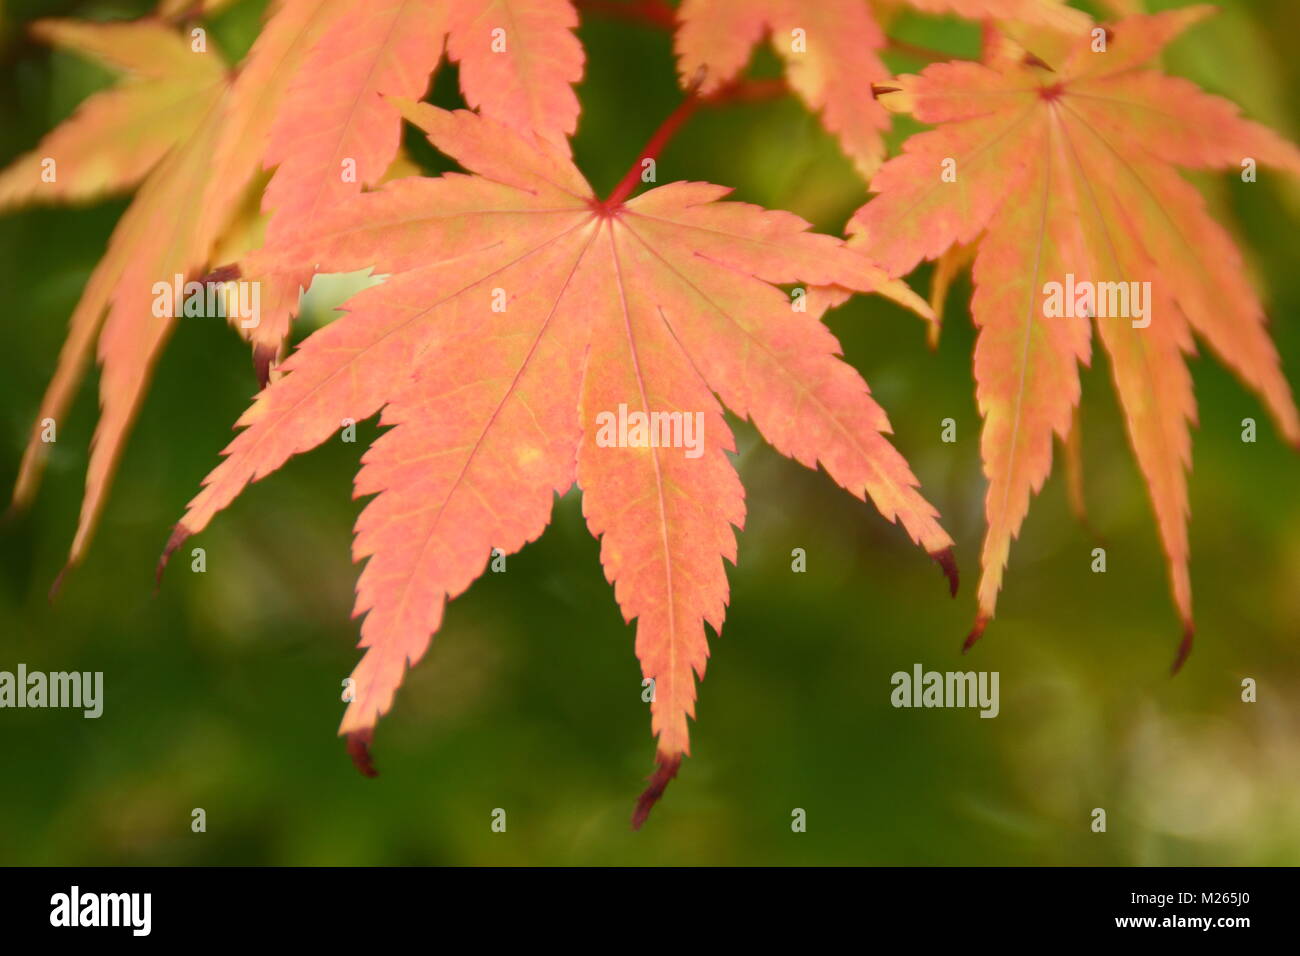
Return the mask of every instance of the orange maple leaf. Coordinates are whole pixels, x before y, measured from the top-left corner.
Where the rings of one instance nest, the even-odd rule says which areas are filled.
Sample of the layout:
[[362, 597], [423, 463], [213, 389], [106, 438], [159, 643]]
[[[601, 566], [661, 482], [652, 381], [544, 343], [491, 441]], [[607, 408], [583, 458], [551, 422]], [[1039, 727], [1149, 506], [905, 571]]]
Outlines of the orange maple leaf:
[[857, 372], [838, 358], [839, 343], [814, 314], [801, 311], [774, 283], [808, 282], [879, 291], [927, 315], [925, 302], [835, 238], [814, 233], [795, 215], [721, 199], [730, 190], [705, 183], [672, 182], [624, 202], [637, 178], [631, 175], [603, 202], [557, 145], [471, 113], [397, 101], [397, 108], [470, 173], [398, 180], [325, 211], [290, 259], [310, 258], [329, 272], [374, 267], [391, 278], [351, 298], [344, 316], [305, 339], [238, 422], [242, 429], [175, 529], [161, 562], [253, 482], [336, 433], [342, 424], [376, 414], [388, 429], [367, 451], [355, 483], [356, 496], [374, 495], [357, 520], [353, 558], [368, 560], [356, 586], [363, 655], [340, 731], [363, 766], [372, 728], [389, 708], [407, 667], [423, 655], [448, 601], [483, 573], [493, 549], [509, 555], [542, 534], [556, 496], [578, 483], [589, 528], [601, 542], [602, 563], [627, 621], [638, 620], [636, 648], [645, 676], [656, 681], [651, 722], [658, 739], [658, 769], [636, 813], [638, 825], [688, 750], [687, 722], [708, 655], [705, 624], [720, 631], [729, 594], [723, 559], [736, 557], [734, 531], [744, 519], [743, 490], [726, 453], [735, 449], [720, 403], [750, 420], [775, 448], [872, 502], [942, 564], [956, 590], [950, 543], [902, 457], [886, 439], [890, 424]]
[[[1184, 633], [1173, 667], [1176, 671], [1190, 650], [1193, 625], [1188, 559], [1186, 474], [1195, 404], [1184, 354], [1192, 352], [1195, 331], [1264, 401], [1288, 442], [1300, 443], [1300, 420], [1265, 324], [1264, 308], [1244, 276], [1241, 253], [1174, 166], [1238, 170], [1247, 157], [1300, 174], [1300, 151], [1268, 129], [1240, 117], [1235, 105], [1145, 66], [1178, 33], [1210, 11], [1201, 7], [1131, 18], [1083, 39], [1044, 38], [1047, 47], [1012, 57], [998, 49], [993, 65], [947, 62], [895, 81], [897, 94], [919, 120], [939, 127], [909, 138], [901, 155], [884, 164], [870, 185], [878, 195], [854, 215], [850, 242], [897, 276], [959, 244], [975, 243], [973, 317], [979, 331], [974, 358], [978, 405], [984, 420], [981, 449], [988, 488], [978, 616], [966, 646], [976, 641], [993, 614], [1011, 544], [1051, 467], [1053, 434], [1067, 441], [1080, 392], [1077, 363], [1090, 360], [1090, 316], [1096, 316], [1137, 460], [1151, 495]], [[1125, 292], [1147, 292], [1143, 316], [1110, 307]], [[1056, 315], [1055, 292], [1082, 305]]]
[[[765, 33], [770, 33], [773, 48], [784, 63], [788, 85], [812, 110], [820, 112], [827, 130], [838, 138], [845, 153], [864, 177], [869, 179], [884, 158], [883, 132], [889, 127], [889, 113], [868, 93], [872, 85], [890, 78], [890, 72], [878, 56], [887, 40], [867, 0], [684, 0], [679, 9], [675, 44], [681, 80], [689, 89], [698, 83], [701, 94], [710, 94], [734, 80]], [[1078, 32], [1090, 22], [1086, 14], [1063, 5], [1065, 0], [907, 0], [913, 6], [929, 13], [952, 13], [975, 19], [1011, 19]]]

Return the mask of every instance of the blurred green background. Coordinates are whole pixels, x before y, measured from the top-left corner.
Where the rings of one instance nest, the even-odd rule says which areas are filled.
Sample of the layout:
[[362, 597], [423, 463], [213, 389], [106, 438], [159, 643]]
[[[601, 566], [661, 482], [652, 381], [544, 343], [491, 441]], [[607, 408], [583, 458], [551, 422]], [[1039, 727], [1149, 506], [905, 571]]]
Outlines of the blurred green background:
[[[1300, 848], [1300, 456], [1282, 445], [1258, 402], [1209, 356], [1192, 361], [1200, 413], [1191, 481], [1193, 577], [1199, 631], [1195, 652], [1177, 679], [1166, 676], [1179, 633], [1151, 511], [1122, 428], [1103, 354], [1084, 376], [1083, 424], [1090, 531], [1071, 517], [1060, 467], [1035, 502], [1013, 555], [995, 623], [969, 657], [957, 653], [973, 615], [984, 492], [970, 362], [969, 280], [952, 291], [941, 345], [931, 353], [920, 322], [880, 299], [858, 297], [827, 320], [892, 417], [897, 439], [957, 542], [964, 589], [951, 601], [935, 566], [873, 510], [764, 446], [748, 424], [734, 422], [749, 514], [733, 570], [730, 616], [702, 684], [690, 758], [641, 833], [627, 819], [654, 755], [637, 662], [574, 492], [559, 502], [547, 534], [451, 606], [444, 626], [376, 734], [377, 780], [358, 776], [336, 735], [341, 680], [357, 660], [350, 557], [351, 477], [375, 425], [366, 422], [355, 445], [331, 442], [254, 487], [202, 536], [207, 573], [176, 561], [159, 596], [151, 597], [153, 567], [168, 531], [212, 464], [256, 386], [247, 349], [219, 320], [182, 319], [160, 365], [87, 562], [70, 574], [55, 605], [45, 597], [73, 535], [97, 404], [92, 378], [64, 423], [36, 506], [0, 525], [0, 669], [104, 671], [106, 707], [99, 721], [68, 710], [0, 710], [0, 864], [1297, 864]], [[0, 218], [0, 276], [7, 334], [0, 352], [0, 487], [9, 488], [74, 305], [126, 200], [79, 208], [38, 209]], [[797, 212], [837, 233], [866, 190], [815, 120], [790, 98], [699, 113], [659, 161], [660, 180], [705, 179], [734, 186], [738, 198]], [[669, 37], [648, 27], [587, 13], [580, 33], [589, 57], [575, 157], [603, 194], [678, 100]], [[1295, 138], [1300, 91], [1300, 8], [1288, 0], [1235, 2], [1172, 49], [1167, 64]], [[26, 150], [108, 76], [72, 57], [32, 45], [23, 28], [35, 16], [125, 17], [146, 11], [140, 3], [6, 1], [0, 19], [0, 161]], [[1248, 187], [1232, 176], [1201, 181], [1241, 242], [1264, 295], [1292, 385], [1300, 385], [1297, 185], [1265, 171]], [[890, 674], [919, 662], [933, 669], [1001, 672], [1001, 715], [890, 707]], [[891, 35], [963, 56], [978, 52], [978, 28], [955, 20], [902, 14]], [[212, 36], [238, 57], [254, 37], [263, 4], [249, 0], [213, 18]], [[433, 99], [456, 104], [455, 70], [441, 69]], [[319, 286], [299, 335], [329, 315]], [[1091, 548], [1107, 547], [1109, 573], [1090, 573]], [[1261, 422], [1257, 444], [1240, 441], [1242, 418]], [[1107, 809], [1108, 833], [1090, 832], [1092, 808]], [[1258, 681], [1258, 704], [1240, 701], [1242, 678]], [[807, 549], [808, 573], [790, 572], [794, 547]], [[939, 441], [945, 417], [958, 422], [958, 442]], [[807, 833], [791, 832], [792, 809], [807, 810]], [[191, 810], [206, 810], [207, 832], [191, 833]], [[508, 812], [507, 833], [490, 830], [495, 807]], [[890, 54], [895, 70], [918, 69], [920, 61]], [[928, 290], [928, 267], [910, 280]]]

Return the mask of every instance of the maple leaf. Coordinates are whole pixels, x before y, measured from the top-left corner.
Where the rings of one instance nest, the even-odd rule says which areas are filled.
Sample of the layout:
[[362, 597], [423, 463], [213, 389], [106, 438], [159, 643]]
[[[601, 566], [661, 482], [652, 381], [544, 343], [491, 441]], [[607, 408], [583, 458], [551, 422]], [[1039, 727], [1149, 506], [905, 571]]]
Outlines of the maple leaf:
[[[869, 179], [885, 156], [882, 135], [889, 125], [889, 113], [865, 91], [891, 76], [878, 54], [887, 40], [867, 0], [683, 0], [678, 12], [679, 24], [674, 41], [682, 83], [691, 89], [698, 82], [701, 93], [710, 94], [734, 80], [765, 33], [770, 33], [773, 48], [785, 66], [787, 84], [812, 110], [820, 112], [826, 129], [838, 138], [843, 149], [863, 177]], [[971, 18], [1011, 19], [1079, 32], [1090, 22], [1085, 13], [1065, 6], [1063, 0], [907, 0], [913, 6], [929, 13], [952, 13]]]
[[[422, 97], [444, 52], [460, 66], [460, 86], [467, 103], [517, 130], [537, 132], [565, 151], [580, 109], [571, 85], [582, 77], [584, 53], [572, 31], [579, 20], [568, 0], [329, 0], [330, 25], [302, 63], [272, 129], [265, 162], [277, 168], [264, 194], [263, 209], [270, 214], [266, 243], [280, 247], [311, 231], [315, 217], [343, 197], [378, 183], [399, 153], [401, 116], [384, 95], [414, 99]], [[281, 268], [253, 280], [262, 282], [262, 316], [251, 336], [263, 375], [287, 335], [301, 288], [313, 275], [313, 261], [293, 262], [276, 255]]]
[[[655, 689], [651, 710], [659, 766], [634, 816], [638, 826], [688, 750], [688, 721], [708, 655], [705, 626], [720, 631], [729, 594], [723, 559], [736, 560], [735, 530], [744, 520], [743, 490], [726, 453], [735, 447], [719, 401], [754, 424], [773, 447], [873, 503], [941, 563], [956, 589], [950, 542], [900, 454], [887, 442], [888, 420], [819, 318], [796, 309], [775, 283], [811, 282], [880, 292], [927, 315], [925, 302], [835, 238], [808, 232], [808, 224], [791, 214], [721, 199], [730, 190], [706, 183], [672, 182], [625, 202], [635, 174], [602, 202], [558, 145], [468, 112], [395, 101], [397, 108], [470, 173], [398, 180], [321, 212], [315, 233], [284, 254], [337, 272], [372, 267], [391, 277], [349, 299], [342, 317], [306, 338], [236, 424], [242, 428], [172, 534], [159, 567], [189, 535], [199, 532], [248, 485], [355, 421], [380, 413], [386, 432], [364, 453], [355, 496], [373, 496], [357, 520], [353, 556], [366, 562], [356, 589], [363, 655], [340, 730], [364, 770], [373, 726], [389, 708], [407, 667], [422, 657], [446, 605], [483, 572], [493, 549], [510, 554], [542, 534], [556, 496], [579, 484], [584, 513], [626, 621], [637, 620], [636, 652]], [[694, 427], [694, 446], [674, 448], [631, 431], [626, 446], [614, 441], [613, 417], [654, 413]], [[281, 251], [264, 250], [249, 259], [255, 270]]]
[[992, 64], [941, 63], [894, 83], [917, 119], [938, 127], [908, 139], [902, 154], [884, 164], [870, 185], [877, 195], [855, 214], [850, 227], [853, 244], [896, 276], [910, 271], [920, 260], [940, 258], [956, 244], [975, 243], [972, 312], [978, 331], [974, 360], [978, 405], [984, 420], [980, 449], [988, 485], [978, 616], [966, 646], [977, 640], [995, 609], [1010, 546], [1051, 468], [1053, 434], [1068, 441], [1080, 392], [1077, 363], [1090, 361], [1090, 322], [1084, 313], [1048, 317], [1049, 284], [1072, 276], [1077, 289], [1108, 283], [1150, 283], [1145, 320], [1093, 308], [1135, 454], [1152, 499], [1184, 634], [1173, 666], [1176, 671], [1190, 650], [1193, 622], [1188, 562], [1186, 469], [1191, 466], [1189, 424], [1197, 414], [1185, 360], [1195, 332], [1263, 400], [1289, 443], [1300, 443], [1300, 420], [1265, 324], [1264, 307], [1244, 276], [1241, 253], [1175, 167], [1239, 170], [1245, 156], [1300, 174], [1300, 151], [1267, 128], [1241, 118], [1234, 104], [1145, 66], [1179, 32], [1211, 11], [1202, 7], [1124, 19], [1098, 39], [1047, 39], [1052, 54], [1011, 56], [999, 49]]

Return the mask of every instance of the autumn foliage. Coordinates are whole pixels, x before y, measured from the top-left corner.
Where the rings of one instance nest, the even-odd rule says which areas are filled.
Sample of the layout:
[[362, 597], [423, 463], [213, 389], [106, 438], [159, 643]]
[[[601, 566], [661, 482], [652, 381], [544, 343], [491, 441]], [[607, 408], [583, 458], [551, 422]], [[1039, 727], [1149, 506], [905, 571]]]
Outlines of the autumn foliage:
[[[1094, 334], [1106, 354], [1167, 559], [1183, 635], [1175, 670], [1192, 644], [1187, 481], [1196, 408], [1185, 360], [1198, 337], [1264, 401], [1286, 440], [1300, 445], [1300, 420], [1237, 246], [1178, 168], [1238, 170], [1244, 158], [1297, 175], [1300, 151], [1226, 102], [1159, 70], [1161, 49], [1211, 11], [1198, 7], [1100, 25], [1057, 0], [909, 0], [916, 10], [982, 21], [982, 61], [935, 62], [917, 75], [892, 77], [879, 55], [890, 41], [869, 0], [697, 0], [592, 4], [548, 0], [277, 0], [245, 60], [233, 65], [192, 38], [207, 6], [166, 3], [155, 18], [121, 23], [36, 22], [34, 36], [108, 65], [122, 75], [0, 175], [0, 206], [86, 200], [136, 190], [77, 306], [14, 491], [16, 505], [32, 500], [44, 461], [39, 422], [63, 417], [93, 356], [100, 366], [100, 409], [70, 566], [84, 555], [151, 372], [176, 321], [151, 307], [158, 280], [219, 278], [259, 284], [262, 314], [246, 328], [260, 392], [173, 531], [160, 564], [255, 481], [337, 434], [344, 423], [377, 416], [385, 430], [363, 455], [354, 494], [368, 499], [354, 528], [361, 657], [340, 732], [364, 770], [375, 725], [441, 625], [445, 606], [481, 576], [493, 552], [514, 553], [544, 532], [556, 497], [578, 486], [584, 514], [653, 693], [657, 769], [633, 819], [638, 826], [689, 752], [688, 723], [709, 654], [707, 629], [721, 632], [745, 504], [724, 409], [751, 423], [771, 446], [872, 504], [940, 564], [956, 592], [954, 545], [889, 435], [888, 418], [821, 319], [850, 294], [882, 294], [938, 327], [937, 311], [903, 281], [922, 260], [935, 260], [937, 287], [970, 262], [986, 523], [973, 643], [992, 620], [1013, 540], [1053, 464], [1053, 440], [1076, 442], [1080, 363], [1090, 362]], [[640, 174], [689, 114], [747, 96], [746, 64], [765, 37], [780, 58], [783, 85], [821, 118], [872, 193], [840, 238], [814, 233], [799, 216], [726, 199], [727, 187], [692, 181], [642, 187]], [[583, 8], [674, 31], [683, 101], [609, 196], [597, 196], [571, 156], [585, 56], [575, 33]], [[349, 299], [335, 320], [288, 348], [301, 291], [315, 274], [367, 269], [386, 279]], [[1044, 284], [1067, 276], [1076, 284], [1148, 283], [1147, 324], [1090, 305], [1058, 316], [1044, 310]], [[598, 424], [613, 411], [700, 417], [698, 455], [649, 441], [602, 442]], [[427, 177], [400, 150], [406, 122], [463, 171]], [[440, 62], [455, 62], [465, 109], [447, 111], [421, 101]], [[885, 136], [897, 111], [929, 126], [888, 157]]]

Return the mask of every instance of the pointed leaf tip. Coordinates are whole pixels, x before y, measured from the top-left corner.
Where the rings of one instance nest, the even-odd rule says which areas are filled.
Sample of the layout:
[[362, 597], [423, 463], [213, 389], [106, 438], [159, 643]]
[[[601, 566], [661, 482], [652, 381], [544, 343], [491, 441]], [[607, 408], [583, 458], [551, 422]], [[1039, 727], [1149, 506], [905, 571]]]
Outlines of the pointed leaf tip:
[[263, 343], [253, 345], [253, 363], [258, 386], [262, 389], [266, 388], [270, 380], [270, 375], [278, 350], [273, 346]]
[[191, 533], [179, 522], [173, 529], [158, 560], [155, 572], [155, 595], [160, 587], [165, 570], [172, 554], [189, 538]]
[[956, 597], [959, 587], [959, 573], [953, 548], [949, 547], [942, 550], [931, 553], [931, 557], [939, 564], [949, 584], [950, 596]]
[[966, 653], [982, 636], [989, 620], [987, 616], [982, 614], [977, 617], [971, 630], [967, 636], [962, 646], [962, 654]]
[[1177, 650], [1170, 672], [1171, 677], [1177, 675], [1191, 653], [1194, 636], [1194, 626], [1190, 623], [1186, 623], [1184, 627], [1184, 633]]
[[229, 264], [214, 269], [203, 277], [200, 281], [205, 284], [210, 283], [223, 283], [237, 280], [242, 277], [242, 272], [238, 264]]
[[1052, 72], [1056, 72], [1053, 67], [1035, 54], [1031, 52], [1026, 52], [1023, 58], [1024, 65], [1037, 67]]
[[648, 817], [651, 810], [664, 792], [668, 784], [676, 775], [680, 767], [682, 756], [678, 754], [670, 757], [659, 755], [657, 769], [649, 778], [649, 785], [638, 799], [631, 821], [631, 828], [638, 831]]
[[58, 572], [50, 587], [47, 596], [49, 603], [53, 605], [61, 589], [63, 581], [65, 576], [72, 566], [69, 562]]
[[378, 776], [378, 772], [374, 766], [370, 749], [370, 745], [373, 739], [373, 731], [367, 730], [346, 734], [346, 748], [349, 756], [360, 773], [366, 777], [373, 778]]

